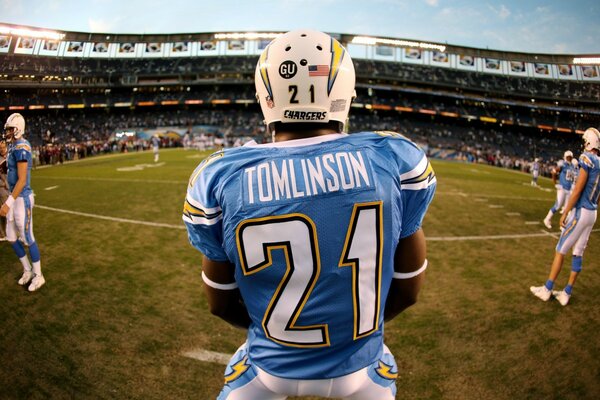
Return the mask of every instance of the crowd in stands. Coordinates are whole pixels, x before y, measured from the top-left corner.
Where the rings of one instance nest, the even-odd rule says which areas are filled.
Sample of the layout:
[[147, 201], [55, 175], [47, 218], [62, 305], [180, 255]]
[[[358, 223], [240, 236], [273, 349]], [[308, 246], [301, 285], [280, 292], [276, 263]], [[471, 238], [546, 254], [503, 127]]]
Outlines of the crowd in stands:
[[[120, 141], [113, 134], [121, 130], [148, 129], [167, 126], [183, 128], [194, 139], [196, 126], [211, 126], [210, 140], [196, 140], [191, 143], [214, 143], [213, 136], [226, 146], [238, 144], [245, 138], [254, 138], [259, 142], [268, 140], [254, 96], [254, 71], [256, 56], [136, 59], [71, 58], [35, 57], [21, 55], [7, 55], [0, 58], [0, 86], [6, 88], [0, 92], [0, 107], [41, 105], [81, 105], [84, 109], [48, 109], [36, 111], [25, 110], [29, 138], [35, 147], [39, 164], [51, 164], [108, 152], [145, 150], [149, 144], [144, 141]], [[420, 143], [434, 155], [443, 155], [455, 159], [526, 170], [534, 158], [540, 157], [548, 168], [568, 149], [578, 152], [578, 136], [557, 129], [583, 130], [590, 126], [600, 126], [600, 112], [595, 105], [600, 99], [600, 83], [532, 78], [488, 74], [394, 62], [354, 59], [357, 76], [357, 97], [354, 103], [363, 104], [365, 108], [353, 108], [350, 114], [350, 131], [391, 130], [400, 132]], [[48, 74], [56, 77], [55, 81], [42, 81]], [[481, 117], [495, 119], [493, 123], [482, 122]], [[183, 142], [167, 142], [162, 145], [179, 145]], [[165, 101], [177, 104], [159, 106]], [[540, 130], [538, 124], [551, 128]], [[387, 111], [374, 106], [387, 106]], [[194, 106], [185, 105], [192, 99]], [[145, 107], [141, 103], [156, 104]], [[101, 103], [103, 108], [92, 108]], [[0, 113], [5, 119], [8, 113]]]
[[[588, 127], [600, 125], [600, 110], [566, 105], [545, 104], [517, 101], [500, 101], [478, 96], [456, 95], [447, 92], [437, 93], [407, 91], [403, 89], [393, 90], [369, 87], [358, 87], [355, 103], [367, 105], [379, 105], [410, 108], [417, 112], [421, 109], [432, 110], [438, 113], [452, 113], [462, 116], [472, 116], [473, 118], [488, 117], [518, 125], [531, 126], [542, 125], [557, 128], [576, 130], [584, 130]], [[164, 101], [174, 101], [180, 106], [191, 100], [195, 103], [209, 104], [224, 102], [245, 102], [249, 105], [255, 103], [253, 85], [207, 85], [190, 87], [157, 87], [85, 90], [12, 90], [0, 95], [0, 103], [14, 105], [49, 104], [78, 104], [90, 109], [99, 103], [108, 108], [114, 108], [115, 104], [142, 107], [138, 104], [160, 104]]]
[[[140, 139], [122, 140], [115, 137], [114, 133], [121, 130], [146, 129], [167, 126], [186, 128], [189, 143], [202, 143], [202, 149], [209, 142], [208, 148], [216, 143], [229, 147], [240, 144], [248, 139], [265, 142], [270, 140], [262, 123], [258, 108], [229, 107], [200, 109], [172, 109], [91, 111], [75, 110], [55, 112], [42, 112], [26, 115], [28, 138], [34, 146], [37, 164], [53, 164], [104, 153], [147, 150], [150, 145], [149, 141]], [[548, 175], [551, 168], [568, 148], [578, 155], [580, 137], [574, 134], [546, 132], [535, 129], [512, 126], [501, 127], [474, 121], [448, 120], [426, 116], [392, 112], [353, 110], [349, 122], [350, 132], [373, 130], [390, 130], [402, 133], [424, 147], [434, 157], [441, 155], [456, 160], [483, 163], [502, 167], [527, 171], [534, 158], [540, 158], [544, 166], [543, 171]], [[185, 141], [163, 138], [161, 147], [183, 146]], [[215, 127], [207, 134], [192, 130], [198, 126]]]
[[502, 93], [512, 96], [517, 95], [555, 99], [600, 101], [600, 84], [596, 83], [523, 77], [517, 77], [476, 72], [468, 72], [452, 69], [431, 67], [411, 64], [358, 59], [354, 60], [357, 76], [372, 79], [383, 78], [405, 82], [421, 82], [428, 83], [432, 86], [444, 86], [463, 89], [477, 89], [486, 93]]
[[[28, 76], [33, 75], [40, 79], [44, 76], [72, 77], [75, 83], [81, 83], [91, 86], [133, 83], [151, 78], [156, 81], [174, 79], [181, 84], [198, 83], [205, 81], [232, 81], [238, 83], [252, 83], [257, 56], [230, 56], [181, 58], [132, 59], [72, 58], [34, 57], [22, 55], [9, 55], [0, 58], [0, 69], [9, 76], [2, 79], [15, 80], [24, 75]], [[354, 60], [358, 81], [379, 81], [420, 84], [430, 87], [447, 87], [465, 90], [474, 90], [484, 93], [514, 95], [554, 99], [585, 101], [596, 102], [600, 101], [600, 83], [510, 76], [394, 62], [358, 59]]]

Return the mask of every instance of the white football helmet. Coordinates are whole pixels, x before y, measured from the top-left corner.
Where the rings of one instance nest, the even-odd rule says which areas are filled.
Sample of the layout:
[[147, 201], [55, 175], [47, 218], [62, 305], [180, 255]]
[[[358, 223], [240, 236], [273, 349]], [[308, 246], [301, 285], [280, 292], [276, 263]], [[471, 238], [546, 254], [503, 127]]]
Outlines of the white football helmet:
[[4, 126], [4, 131], [6, 139], [9, 142], [20, 139], [24, 135], [25, 129], [25, 121], [22, 115], [18, 113], [12, 113], [8, 118]]
[[287, 123], [326, 123], [330, 121], [340, 122], [342, 130], [346, 122], [351, 103], [355, 95], [355, 71], [350, 55], [336, 39], [324, 33], [310, 30], [295, 30], [282, 35], [273, 40], [263, 51], [258, 61], [255, 73], [255, 85], [259, 102], [267, 129], [272, 130], [272, 124], [276, 122]]
[[592, 149], [596, 149], [600, 152], [600, 132], [595, 128], [587, 128], [583, 135], [584, 147], [584, 151], [591, 151]]
[[563, 159], [566, 161], [570, 161], [566, 159], [568, 158], [566, 157], [570, 157], [573, 158], [573, 154], [572, 151], [568, 150], [564, 152]]

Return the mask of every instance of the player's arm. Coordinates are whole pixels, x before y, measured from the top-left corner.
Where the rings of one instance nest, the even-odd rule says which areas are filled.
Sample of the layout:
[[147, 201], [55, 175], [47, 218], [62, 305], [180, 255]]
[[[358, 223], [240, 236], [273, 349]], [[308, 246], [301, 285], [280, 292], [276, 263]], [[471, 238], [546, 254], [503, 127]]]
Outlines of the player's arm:
[[15, 185], [11, 194], [2, 206], [0, 210], [0, 216], [6, 216], [8, 213], [14, 202], [20, 195], [27, 182], [28, 165], [27, 161], [18, 161], [17, 164], [17, 169], [18, 179]]
[[576, 182], [573, 188], [567, 204], [560, 219], [560, 226], [564, 227], [565, 225], [566, 219], [569, 213], [573, 208], [579, 199], [584, 189], [587, 182], [588, 177], [588, 173], [586, 169], [581, 168]]
[[413, 234], [405, 238], [400, 239], [395, 255], [394, 262], [394, 276], [386, 302], [384, 313], [384, 317], [385, 321], [389, 321], [407, 308], [416, 303], [418, 295], [425, 278], [426, 258], [426, 242], [423, 230], [419, 229]]
[[251, 320], [242, 298], [234, 277], [234, 265], [228, 262], [221, 262], [211, 260], [203, 256], [202, 269], [202, 275], [204, 283], [204, 289], [208, 300], [210, 312], [216, 316], [236, 327], [246, 329], [250, 326]]
[[560, 172], [560, 168], [559, 167], [558, 172], [556, 168], [553, 168], [551, 171], [551, 178], [553, 182], [554, 186], [555, 185], [557, 184], [557, 176]]

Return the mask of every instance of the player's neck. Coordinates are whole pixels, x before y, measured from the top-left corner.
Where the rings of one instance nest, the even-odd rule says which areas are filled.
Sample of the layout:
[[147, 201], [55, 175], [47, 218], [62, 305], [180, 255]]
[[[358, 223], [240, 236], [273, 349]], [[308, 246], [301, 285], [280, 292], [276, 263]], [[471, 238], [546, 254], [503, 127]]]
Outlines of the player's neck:
[[277, 131], [275, 135], [275, 142], [279, 142], [291, 140], [302, 139], [306, 138], [327, 135], [340, 133], [336, 130], [327, 128], [321, 129], [302, 130], [286, 131]]

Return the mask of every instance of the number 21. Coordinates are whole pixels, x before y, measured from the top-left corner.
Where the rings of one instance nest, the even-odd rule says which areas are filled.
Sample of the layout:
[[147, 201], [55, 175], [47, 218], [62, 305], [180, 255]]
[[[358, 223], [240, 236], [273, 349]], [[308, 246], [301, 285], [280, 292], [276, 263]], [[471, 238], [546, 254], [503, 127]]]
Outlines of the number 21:
[[[290, 85], [289, 88], [289, 93], [291, 93], [290, 100], [290, 104], [298, 104], [299, 102], [297, 98], [296, 99], [298, 92], [298, 86], [296, 85]], [[309, 89], [310, 97], [310, 102], [313, 103], [315, 102], [315, 92], [314, 85], [310, 85]]]
[[[307, 326], [298, 326], [297, 321], [312, 292], [321, 272], [321, 264], [317, 230], [313, 221], [306, 215], [296, 213], [248, 220], [241, 222], [236, 230], [236, 237], [243, 274], [247, 276], [257, 273], [271, 266], [273, 250], [283, 250], [286, 261], [286, 270], [273, 295], [263, 317], [262, 326], [268, 338], [282, 344], [298, 347], [323, 347], [329, 345], [329, 332], [327, 323]], [[352, 284], [354, 319], [354, 340], [368, 336], [377, 330], [380, 310], [380, 296], [383, 241], [382, 202], [355, 204], [346, 235], [338, 266], [352, 268]]]

